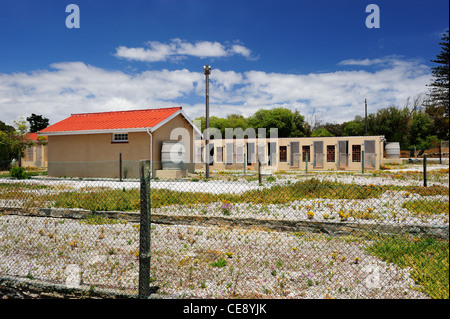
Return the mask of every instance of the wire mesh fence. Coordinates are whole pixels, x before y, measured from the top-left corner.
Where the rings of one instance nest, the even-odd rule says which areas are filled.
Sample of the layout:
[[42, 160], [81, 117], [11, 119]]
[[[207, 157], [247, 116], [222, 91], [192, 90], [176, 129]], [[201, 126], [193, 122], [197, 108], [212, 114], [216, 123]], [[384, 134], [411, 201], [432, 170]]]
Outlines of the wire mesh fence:
[[[187, 174], [180, 180], [151, 179], [147, 167], [142, 179], [104, 179], [35, 177], [23, 180], [6, 177], [0, 178], [0, 276], [36, 280], [89, 291], [103, 290], [139, 296], [141, 288], [143, 271], [148, 271], [144, 285], [155, 287], [158, 297], [195, 298], [448, 298], [449, 260], [448, 236], [449, 214], [448, 168], [428, 174], [428, 187], [419, 186], [413, 174], [392, 173], [358, 176], [352, 173], [312, 173], [306, 176], [298, 172], [281, 172], [261, 177], [254, 172], [212, 171], [209, 179], [205, 179], [203, 173]], [[148, 204], [149, 222], [142, 223], [143, 203]], [[142, 236], [148, 236], [147, 249], [143, 250]], [[142, 269], [143, 262], [149, 262], [149, 270]]]

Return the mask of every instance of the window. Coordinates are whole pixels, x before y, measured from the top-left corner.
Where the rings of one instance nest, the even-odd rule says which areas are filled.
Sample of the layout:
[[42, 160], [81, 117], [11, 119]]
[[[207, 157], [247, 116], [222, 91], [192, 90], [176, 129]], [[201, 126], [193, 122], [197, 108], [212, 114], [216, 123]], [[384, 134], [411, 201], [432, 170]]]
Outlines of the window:
[[113, 134], [113, 137], [112, 142], [123, 143], [129, 142], [128, 141], [128, 133], [121, 133], [117, 134]]
[[308, 162], [311, 161], [310, 151], [310, 147], [309, 145], [307, 146], [302, 146], [302, 161], [305, 162], [306, 162], [306, 158], [308, 158]]
[[278, 155], [280, 156], [279, 161], [282, 162], [287, 162], [287, 146], [280, 146], [279, 149], [280, 154]]
[[327, 162], [335, 162], [335, 145], [327, 145]]
[[352, 162], [361, 162], [361, 145], [352, 145]]

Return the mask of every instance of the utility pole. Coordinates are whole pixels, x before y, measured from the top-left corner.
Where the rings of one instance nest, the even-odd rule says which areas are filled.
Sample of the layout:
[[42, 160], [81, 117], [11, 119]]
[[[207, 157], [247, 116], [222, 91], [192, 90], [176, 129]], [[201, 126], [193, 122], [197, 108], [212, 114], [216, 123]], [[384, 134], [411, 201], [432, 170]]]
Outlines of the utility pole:
[[367, 137], [367, 99], [365, 99], [365, 134]]
[[207, 179], [209, 179], [209, 166], [211, 153], [209, 147], [209, 137], [210, 139], [209, 132], [209, 75], [211, 71], [211, 67], [208, 65], [203, 66], [203, 71], [205, 75], [206, 79], [206, 112], [205, 135], [206, 133], [205, 141], [206, 157], [205, 155], [206, 160], [205, 177]]

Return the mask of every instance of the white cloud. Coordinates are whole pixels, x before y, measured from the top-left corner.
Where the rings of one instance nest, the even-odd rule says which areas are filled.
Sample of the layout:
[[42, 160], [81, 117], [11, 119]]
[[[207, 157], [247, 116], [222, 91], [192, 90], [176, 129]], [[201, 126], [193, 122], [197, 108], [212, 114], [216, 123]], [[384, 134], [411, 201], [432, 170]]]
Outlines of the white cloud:
[[119, 46], [114, 54], [116, 57], [145, 62], [152, 62], [172, 60], [176, 60], [190, 56], [201, 58], [214, 58], [225, 57], [235, 55], [241, 55], [248, 59], [254, 59], [251, 54], [251, 50], [240, 44], [225, 45], [218, 42], [202, 41], [191, 43], [181, 39], [176, 38], [167, 43], [163, 43], [156, 41], [150, 41], [146, 43], [146, 47], [129, 48], [124, 46]]
[[360, 60], [352, 59], [347, 59], [342, 61], [338, 63], [338, 65], [351, 66], [369, 66], [382, 63], [386, 61], [383, 59], [366, 59], [368, 58]]
[[[224, 117], [228, 114], [236, 113], [248, 116], [261, 108], [287, 107], [293, 110], [297, 109], [306, 117], [314, 111], [321, 122], [341, 122], [353, 119], [355, 115], [364, 115], [364, 99], [368, 100], [368, 113], [374, 113], [379, 109], [394, 105], [403, 106], [407, 98], [428, 91], [426, 86], [430, 81], [430, 69], [416, 61], [392, 60], [389, 64], [384, 64], [375, 71], [359, 70], [341, 71], [325, 73], [295, 74], [269, 73], [262, 71], [235, 72], [213, 69], [210, 78], [210, 115]], [[193, 118], [204, 115], [204, 75], [200, 72], [194, 72], [184, 69], [171, 71], [167, 70], [156, 70], [130, 74], [122, 71], [107, 70], [79, 62], [54, 63], [48, 70], [40, 70], [27, 73], [0, 74], [0, 119], [4, 122], [10, 124], [19, 117], [26, 117], [33, 113], [45, 115], [53, 123], [68, 117], [71, 113], [182, 106], [188, 115]]]

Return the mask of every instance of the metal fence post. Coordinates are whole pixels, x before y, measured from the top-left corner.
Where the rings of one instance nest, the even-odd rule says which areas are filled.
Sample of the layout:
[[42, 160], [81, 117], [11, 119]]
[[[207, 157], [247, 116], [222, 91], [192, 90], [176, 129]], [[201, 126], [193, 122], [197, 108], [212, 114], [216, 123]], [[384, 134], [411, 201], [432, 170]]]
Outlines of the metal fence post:
[[362, 174], [364, 174], [365, 164], [365, 160], [364, 149], [362, 152], [362, 156], [361, 160], [362, 164]]
[[120, 153], [119, 156], [119, 176], [120, 182], [124, 181], [122, 179], [122, 153]]
[[259, 159], [258, 160], [258, 177], [259, 183], [261, 186], [262, 182], [261, 167], [261, 163]]
[[150, 216], [151, 216], [150, 187], [150, 180], [148, 172], [145, 168], [146, 164], [150, 161], [140, 161], [140, 232], [139, 255], [139, 298], [145, 299], [149, 297], [150, 293], [150, 225], [151, 221]]
[[243, 165], [244, 176], [246, 176], [246, 155], [245, 151], [243, 155], [244, 159], [244, 167]]
[[308, 167], [309, 155], [310, 154], [306, 153], [306, 164], [305, 168], [306, 170], [306, 174], [308, 174]]
[[425, 154], [423, 157], [423, 186], [426, 187], [427, 187], [427, 175], [426, 171], [427, 167], [427, 157]]

